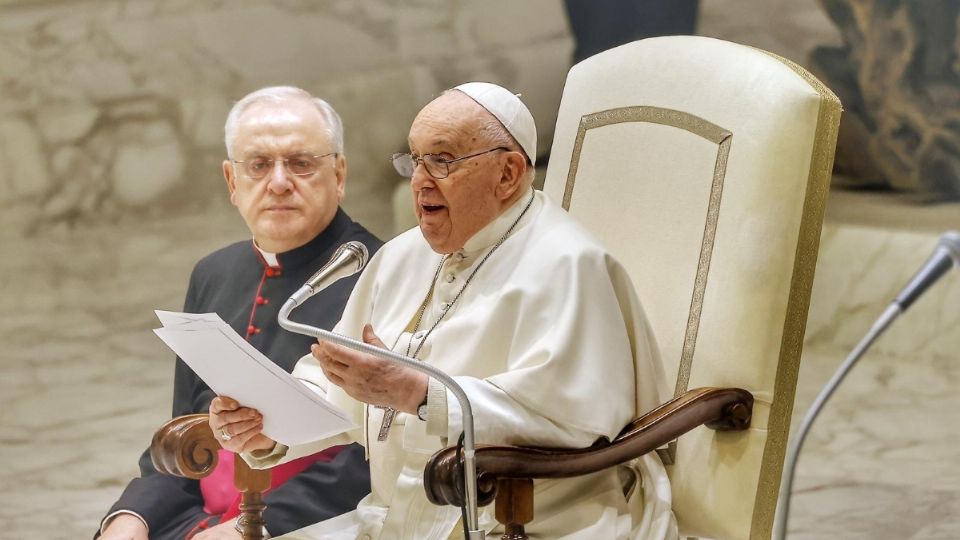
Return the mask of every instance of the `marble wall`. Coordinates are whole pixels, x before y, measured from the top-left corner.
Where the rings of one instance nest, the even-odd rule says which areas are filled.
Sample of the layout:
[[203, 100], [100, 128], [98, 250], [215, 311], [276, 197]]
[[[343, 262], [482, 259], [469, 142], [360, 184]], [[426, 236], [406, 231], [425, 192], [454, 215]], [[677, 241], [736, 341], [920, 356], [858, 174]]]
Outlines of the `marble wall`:
[[[895, 298], [933, 252], [937, 242], [937, 235], [931, 231], [879, 229], [875, 227], [850, 225], [836, 226], [830, 224], [824, 230], [821, 240], [820, 263], [817, 270], [806, 335], [807, 342], [836, 345], [851, 351], [889, 303]], [[873, 346], [873, 350], [894, 356], [960, 360], [960, 280], [955, 272], [946, 276], [912, 305]], [[944, 229], [960, 226], [960, 206], [952, 205], [957, 214], [952, 223], [944, 221], [940, 226]]]
[[[406, 131], [415, 111], [439, 91], [465, 80], [492, 80], [521, 92], [539, 122], [541, 153], [548, 150], [563, 81], [573, 46], [562, 1], [326, 0], [223, 1], [219, 0], [6, 0], [0, 8], [0, 157], [7, 165], [0, 168], [0, 226], [28, 235], [57, 227], [81, 227], [94, 222], [116, 222], [128, 218], [225, 210], [219, 164], [223, 157], [222, 122], [232, 102], [253, 89], [272, 84], [296, 84], [328, 99], [344, 116], [350, 169], [347, 209], [382, 236], [393, 234], [389, 191], [400, 182], [385, 157], [404, 146]], [[763, 47], [801, 62], [813, 45], [836, 42], [835, 32], [813, 0], [794, 2], [777, 0], [779, 12], [788, 15], [775, 33], [754, 15], [757, 2], [704, 1], [699, 33]]]
[[546, 148], [572, 46], [561, 1], [553, 0], [471, 2], [362, 0], [307, 1], [71, 0], [37, 2], [13, 0], [0, 7], [0, 155], [0, 204], [4, 225], [29, 233], [64, 224], [72, 227], [96, 221], [203, 211], [223, 194], [219, 163], [223, 158], [222, 125], [231, 103], [253, 89], [272, 84], [295, 84], [329, 100], [344, 117], [350, 173], [347, 208], [382, 236], [392, 233], [387, 193], [399, 182], [386, 157], [404, 147], [407, 127], [418, 109], [441, 90], [468, 79], [494, 80], [524, 94], [541, 124]]

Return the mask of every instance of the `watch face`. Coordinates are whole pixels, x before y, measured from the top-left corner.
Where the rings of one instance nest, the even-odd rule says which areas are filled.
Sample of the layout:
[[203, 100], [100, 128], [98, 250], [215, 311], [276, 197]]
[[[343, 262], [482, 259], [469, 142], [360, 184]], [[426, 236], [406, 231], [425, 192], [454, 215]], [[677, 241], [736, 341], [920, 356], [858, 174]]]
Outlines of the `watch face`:
[[420, 420], [425, 421], [426, 421], [427, 410], [427, 406], [425, 404], [419, 406], [417, 411], [417, 415]]

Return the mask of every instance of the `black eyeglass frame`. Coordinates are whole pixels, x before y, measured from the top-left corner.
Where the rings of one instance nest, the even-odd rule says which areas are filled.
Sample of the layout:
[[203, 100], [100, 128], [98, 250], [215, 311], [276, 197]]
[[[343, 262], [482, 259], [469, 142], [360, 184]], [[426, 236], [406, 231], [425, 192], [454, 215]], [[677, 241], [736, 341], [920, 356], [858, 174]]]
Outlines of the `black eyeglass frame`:
[[[443, 179], [449, 176], [449, 165], [496, 151], [515, 151], [506, 147], [501, 146], [469, 155], [448, 160], [441, 157], [437, 154], [425, 154], [421, 156], [415, 156], [411, 153], [396, 153], [392, 155], [390, 159], [393, 164], [396, 171], [403, 177], [412, 177], [416, 170], [417, 164], [422, 163], [427, 173], [434, 179]], [[429, 156], [436, 156], [434, 164], [441, 164], [444, 168], [444, 172], [443, 176], [435, 174], [436, 171], [432, 171], [428, 161], [424, 160]], [[399, 168], [403, 165], [398, 165], [398, 159], [407, 158], [411, 160], [412, 166], [410, 174], [406, 174]]]

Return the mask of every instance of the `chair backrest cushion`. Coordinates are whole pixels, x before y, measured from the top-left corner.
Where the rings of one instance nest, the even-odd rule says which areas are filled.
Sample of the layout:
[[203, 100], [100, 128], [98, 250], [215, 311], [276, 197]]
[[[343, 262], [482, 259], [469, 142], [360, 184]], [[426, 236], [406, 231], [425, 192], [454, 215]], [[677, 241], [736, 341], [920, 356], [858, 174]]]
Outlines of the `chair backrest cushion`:
[[802, 68], [764, 51], [708, 37], [674, 36], [642, 40], [603, 52], [572, 67], [565, 84], [544, 190], [597, 235], [628, 268], [660, 346], [668, 377], [678, 393], [699, 386], [741, 387], [755, 396], [752, 426], [748, 432], [720, 433], [701, 427], [680, 438], [670, 449], [674, 508], [683, 534], [720, 539], [768, 538], [772, 525], [792, 408], [802, 342], [841, 109], [836, 96]]

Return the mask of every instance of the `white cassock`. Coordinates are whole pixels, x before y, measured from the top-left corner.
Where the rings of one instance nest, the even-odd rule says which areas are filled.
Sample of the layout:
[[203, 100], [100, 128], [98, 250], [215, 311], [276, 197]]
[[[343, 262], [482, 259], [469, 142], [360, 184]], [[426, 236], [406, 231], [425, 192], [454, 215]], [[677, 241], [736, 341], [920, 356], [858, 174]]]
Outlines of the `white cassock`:
[[[463, 249], [445, 259], [437, 275], [442, 256], [432, 251], [417, 227], [386, 243], [370, 262], [353, 291], [336, 331], [360, 339], [363, 325], [369, 322], [383, 342], [401, 354], [421, 348], [417, 357], [453, 375], [468, 396], [474, 411], [476, 444], [522, 445], [573, 448], [588, 447], [601, 437], [612, 439], [630, 420], [662, 403], [665, 381], [655, 342], [626, 271], [593, 237], [539, 191], [529, 209], [500, 247], [489, 257], [457, 299], [466, 279], [527, 206], [529, 193], [468, 241]], [[253, 466], [264, 467], [315, 452], [321, 447], [357, 441], [366, 447], [371, 466], [372, 491], [354, 511], [281, 537], [287, 539], [326, 539], [441, 540], [461, 537], [460, 509], [432, 505], [425, 497], [422, 479], [424, 465], [433, 453], [457, 441], [462, 429], [459, 403], [440, 383], [430, 379], [427, 421], [398, 412], [386, 441], [377, 441], [384, 411], [352, 399], [338, 387], [328, 383], [314, 358], [310, 354], [301, 359], [293, 374], [312, 380], [326, 390], [326, 398], [349, 413], [361, 430], [291, 449], [279, 445], [271, 455], [261, 458], [245, 457]], [[669, 481], [659, 457], [653, 452], [630, 464], [634, 488], [625, 496], [620, 473], [614, 468], [578, 478], [535, 481], [534, 519], [525, 529], [534, 537], [560, 539], [655, 539], [676, 537]], [[480, 509], [480, 526], [489, 533], [502, 534], [490, 506]], [[436, 274], [436, 284], [415, 333], [415, 322]], [[449, 311], [420, 347], [420, 343], [445, 308]]]

